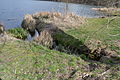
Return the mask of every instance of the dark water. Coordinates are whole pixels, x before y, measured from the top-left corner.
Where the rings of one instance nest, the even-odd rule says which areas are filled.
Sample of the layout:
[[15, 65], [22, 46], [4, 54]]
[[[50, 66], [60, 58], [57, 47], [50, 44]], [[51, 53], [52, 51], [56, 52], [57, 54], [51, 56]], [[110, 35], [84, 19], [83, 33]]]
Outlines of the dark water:
[[[36, 12], [49, 11], [53, 12], [54, 11], [61, 12], [63, 13], [64, 11], [65, 3], [59, 2], [42, 1], [27, 0], [0, 0], [0, 22], [1, 22], [6, 26], [6, 30], [7, 29], [15, 27], [20, 27], [20, 25], [24, 15], [27, 14], [32, 14]], [[93, 10], [90, 8], [93, 8], [97, 6], [93, 6], [78, 4], [69, 4], [68, 7], [68, 11], [71, 12], [72, 12], [78, 15], [86, 17], [94, 17], [103, 16], [104, 14]]]

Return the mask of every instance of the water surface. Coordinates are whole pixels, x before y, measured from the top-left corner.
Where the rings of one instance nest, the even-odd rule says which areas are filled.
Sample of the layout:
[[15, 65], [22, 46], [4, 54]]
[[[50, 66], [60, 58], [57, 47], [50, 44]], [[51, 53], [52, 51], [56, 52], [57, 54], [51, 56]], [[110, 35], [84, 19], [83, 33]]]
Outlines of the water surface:
[[[53, 12], [54, 11], [62, 12], [63, 13], [65, 9], [66, 8], [64, 8], [66, 4], [62, 2], [58, 2], [44, 1], [27, 0], [26, 0], [0, 0], [0, 22], [2, 22], [6, 27], [6, 29], [17, 27], [20, 27], [21, 23], [22, 20], [25, 14], [32, 14], [36, 12], [49, 11]], [[80, 16], [89, 17], [94, 17], [103, 16], [104, 14], [97, 11], [92, 10], [91, 8], [97, 7], [95, 6], [85, 5], [79, 4], [75, 4], [69, 3], [68, 6], [68, 11], [71, 12], [72, 12]]]

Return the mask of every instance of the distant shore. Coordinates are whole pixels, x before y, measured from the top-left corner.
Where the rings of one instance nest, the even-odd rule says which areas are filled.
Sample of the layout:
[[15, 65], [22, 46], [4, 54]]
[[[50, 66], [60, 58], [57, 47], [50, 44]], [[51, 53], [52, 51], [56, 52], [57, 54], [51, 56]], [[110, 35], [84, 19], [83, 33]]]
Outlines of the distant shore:
[[100, 11], [103, 12], [107, 13], [112, 16], [120, 16], [120, 8], [109, 8], [103, 7], [105, 8], [92, 8], [92, 10]]
[[120, 7], [120, 2], [117, 0], [98, 0], [100, 1], [96, 0], [42, 0], [45, 1], [53, 1], [62, 2], [73, 3], [86, 4], [99, 6], [114, 7]]

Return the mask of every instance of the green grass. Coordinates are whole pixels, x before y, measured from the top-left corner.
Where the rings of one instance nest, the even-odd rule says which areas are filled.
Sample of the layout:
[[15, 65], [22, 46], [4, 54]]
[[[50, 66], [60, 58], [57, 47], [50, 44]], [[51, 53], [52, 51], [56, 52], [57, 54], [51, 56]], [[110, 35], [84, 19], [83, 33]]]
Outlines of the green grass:
[[14, 28], [7, 30], [7, 33], [12, 35], [12, 36], [16, 38], [25, 40], [27, 38], [28, 32], [22, 28], [18, 27], [19, 28]]
[[0, 44], [0, 78], [2, 78], [2, 80], [36, 80], [40, 79], [51, 80], [56, 80], [60, 79], [60, 76], [64, 76], [61, 78], [65, 78], [64, 75], [69, 74], [70, 74], [71, 71], [72, 73], [72, 69], [68, 69], [71, 68], [77, 69], [76, 65], [77, 66], [78, 65], [77, 62], [81, 62], [87, 63], [80, 59], [79, 57], [70, 55], [63, 53], [61, 53], [57, 51], [53, 51], [41, 46], [36, 45], [33, 43], [26, 42], [18, 40], [19, 41], [11, 42], [6, 42], [6, 43], [3, 47], [3, 44]]
[[[96, 76], [101, 73], [103, 73], [106, 69], [106, 67], [109, 67], [112, 71], [104, 75], [109, 76], [106, 80], [118, 80], [120, 76], [120, 73], [119, 68], [120, 70], [119, 64], [112, 65], [95, 61], [89, 61], [89, 59], [83, 54], [79, 56], [75, 55], [71, 55], [57, 51], [47, 49], [47, 48], [40, 45], [36, 45], [36, 44], [32, 42], [32, 43], [25, 41], [20, 40], [13, 41], [11, 41], [4, 43], [0, 42], [0, 78], [3, 80], [50, 80], [79, 80], [80, 75], [81, 75], [84, 73], [92, 73], [92, 75]], [[111, 18], [90, 18], [86, 24], [84, 24], [77, 29], [73, 29], [66, 32], [65, 33], [64, 35], [60, 33], [55, 35], [58, 40], [59, 43], [64, 45], [71, 45], [78, 48], [80, 47], [78, 45], [82, 44], [92, 39], [100, 40], [106, 45], [110, 45], [109, 47], [114, 50], [116, 50], [120, 55], [120, 46], [118, 46], [114, 45], [114, 41], [119, 40], [120, 38], [120, 36], [109, 36], [111, 35], [120, 33], [120, 28], [119, 30], [120, 22], [119, 24], [120, 18], [118, 18], [112, 21], [107, 28], [107, 25], [108, 19], [113, 19]], [[17, 38], [24, 39], [26, 35], [26, 32], [20, 28], [17, 28], [9, 30], [9, 33], [13, 34], [13, 36]], [[96, 68], [92, 71], [89, 71], [89, 65], [92, 64], [96, 64], [98, 68]], [[68, 77], [73, 76], [70, 78]]]
[[[43, 80], [41, 79], [48, 80], [74, 80], [79, 79], [80, 75], [84, 73], [92, 73], [92, 75], [100, 73], [104, 72], [105, 68], [106, 68], [107, 64], [102, 63], [98, 62], [90, 62], [84, 61], [81, 57], [60, 52], [52, 50], [50, 50], [45, 47], [24, 41], [18, 40], [16, 41], [7, 42], [4, 44], [5, 43], [0, 43], [0, 78], [3, 80]], [[115, 74], [112, 72], [109, 73], [110, 78], [107, 79], [118, 79], [120, 75], [119, 73], [120, 73], [118, 70]], [[97, 64], [98, 66], [98, 68], [97, 68], [91, 72], [89, 72], [89, 64]], [[119, 65], [112, 65], [112, 67], [111, 68], [115, 70], [119, 69]], [[73, 77], [69, 78], [71, 74], [71, 76]]]
[[[93, 39], [102, 41], [103, 44], [107, 45], [112, 49], [116, 51], [117, 51], [118, 54], [120, 54], [120, 46], [115, 46], [115, 41], [120, 40], [120, 17], [116, 17], [115, 20], [112, 16], [111, 18], [93, 18], [87, 19], [88, 22], [87, 23], [82, 25], [82, 26], [77, 29], [69, 30], [67, 33], [73, 36], [78, 39], [84, 43], [88, 41], [89, 40]], [[110, 20], [110, 24], [109, 22]]]

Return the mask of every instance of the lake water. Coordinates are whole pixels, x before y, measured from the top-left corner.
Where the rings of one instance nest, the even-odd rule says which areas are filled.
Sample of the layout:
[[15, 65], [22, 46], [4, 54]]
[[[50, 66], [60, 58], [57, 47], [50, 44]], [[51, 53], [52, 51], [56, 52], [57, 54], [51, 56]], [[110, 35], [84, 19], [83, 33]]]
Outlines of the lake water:
[[[53, 12], [53, 11], [62, 12], [62, 13], [64, 12], [64, 8], [66, 4], [62, 2], [58, 2], [44, 1], [27, 0], [0, 0], [0, 22], [1, 22], [5, 25], [6, 29], [17, 27], [20, 27], [21, 23], [22, 20], [25, 14], [32, 14], [36, 12], [48, 11]], [[80, 16], [89, 17], [94, 17], [103, 16], [104, 14], [97, 11], [92, 10], [91, 8], [95, 8], [96, 6], [85, 5], [81, 4], [75, 4], [69, 3], [68, 6], [68, 11], [71, 12], [72, 12]]]

